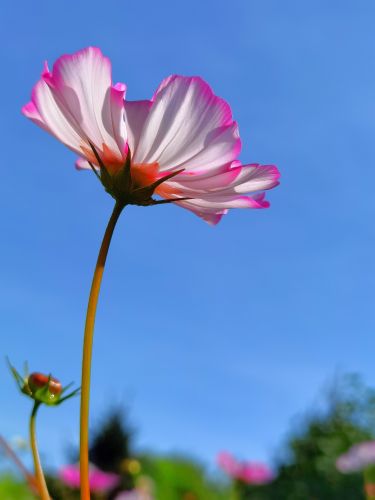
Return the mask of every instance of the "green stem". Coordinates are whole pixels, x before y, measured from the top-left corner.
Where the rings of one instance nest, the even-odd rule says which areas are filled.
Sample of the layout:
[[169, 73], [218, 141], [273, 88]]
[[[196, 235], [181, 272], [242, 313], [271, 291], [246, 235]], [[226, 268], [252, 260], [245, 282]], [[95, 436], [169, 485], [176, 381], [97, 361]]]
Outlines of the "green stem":
[[37, 444], [35, 425], [36, 416], [40, 403], [35, 401], [31, 414], [30, 419], [30, 441], [32, 452], [34, 464], [35, 474], [40, 497], [43, 500], [50, 500], [50, 495], [49, 495], [43, 471], [40, 460]]
[[114, 230], [119, 217], [124, 207], [125, 206], [117, 201], [114, 208], [108, 223], [102, 242], [94, 272], [87, 308], [83, 347], [82, 372], [81, 395], [80, 432], [80, 472], [81, 494], [81, 500], [90, 500], [89, 474], [89, 460], [88, 456], [89, 446], [89, 408], [90, 388], [91, 366], [92, 353], [94, 329], [96, 312], [101, 283], [108, 251]]

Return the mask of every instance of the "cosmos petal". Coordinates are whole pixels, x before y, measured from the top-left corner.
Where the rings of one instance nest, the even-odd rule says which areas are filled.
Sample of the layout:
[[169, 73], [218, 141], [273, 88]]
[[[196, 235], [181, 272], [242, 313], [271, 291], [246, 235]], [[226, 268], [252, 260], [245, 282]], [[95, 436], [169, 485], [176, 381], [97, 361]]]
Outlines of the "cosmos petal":
[[147, 118], [152, 105], [152, 101], [146, 100], [140, 101], [125, 101], [125, 118], [127, 129], [128, 142], [130, 150], [132, 154], [133, 160], [136, 161], [137, 157], [136, 151], [137, 149], [137, 145], [141, 142], [142, 138], [142, 133], [146, 119]]
[[124, 117], [123, 100], [126, 87], [122, 84], [112, 85], [110, 61], [96, 48], [90, 47], [71, 55], [65, 55], [59, 58], [54, 65], [51, 73], [46, 65], [41, 77], [33, 89], [31, 102], [22, 108], [23, 113], [35, 123], [51, 133], [68, 147], [80, 155], [87, 156], [87, 152], [91, 152], [89, 141], [104, 155], [108, 155], [113, 160], [123, 161], [127, 146], [126, 127]]
[[234, 160], [240, 151], [240, 142], [237, 124], [233, 121], [230, 107], [225, 101], [214, 95], [208, 84], [198, 77], [171, 76], [162, 83], [153, 98], [152, 104], [143, 125], [140, 139], [134, 150], [134, 162], [139, 163], [148, 163], [159, 162], [161, 172], [185, 167], [187, 171], [204, 168], [216, 168]]
[[176, 176], [173, 180], [169, 182], [170, 187], [175, 189], [184, 196], [191, 196], [198, 197], [203, 193], [218, 193], [229, 195], [250, 193], [273, 188], [278, 184], [278, 180], [280, 176], [278, 169], [272, 165], [261, 166], [257, 164], [250, 164], [252, 165], [236, 166], [218, 174], [202, 178], [199, 176]]

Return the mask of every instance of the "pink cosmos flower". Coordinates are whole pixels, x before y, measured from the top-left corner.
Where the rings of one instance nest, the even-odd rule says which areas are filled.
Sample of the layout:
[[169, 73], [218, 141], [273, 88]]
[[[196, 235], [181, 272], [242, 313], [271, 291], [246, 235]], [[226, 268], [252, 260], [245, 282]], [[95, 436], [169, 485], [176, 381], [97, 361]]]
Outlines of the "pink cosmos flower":
[[[238, 159], [241, 147], [237, 123], [233, 119], [229, 105], [214, 94], [208, 84], [199, 77], [170, 76], [162, 82], [150, 100], [124, 101], [126, 86], [122, 84], [112, 85], [111, 64], [98, 48], [89, 47], [72, 55], [64, 55], [57, 60], [51, 72], [46, 64], [40, 79], [34, 87], [31, 100], [23, 109], [23, 113], [35, 123], [50, 133], [79, 155], [77, 168], [100, 168], [100, 177], [107, 190], [117, 199], [120, 195], [114, 183], [119, 182], [121, 170], [129, 168], [126, 190], [122, 185], [123, 204], [151, 204], [173, 202], [193, 212], [211, 224], [216, 224], [230, 208], [267, 208], [264, 191], [278, 185], [279, 173], [274, 165], [242, 164]], [[150, 197], [154, 192], [164, 200], [158, 201]]]
[[267, 466], [261, 463], [253, 462], [242, 462], [237, 460], [234, 456], [227, 452], [220, 452], [217, 458], [217, 461], [219, 465], [227, 474], [230, 477], [234, 480], [240, 481], [247, 484], [261, 485], [270, 482], [273, 478], [273, 473]]
[[248, 484], [254, 484], [258, 485], [265, 484], [269, 482], [273, 479], [273, 475], [269, 468], [265, 464], [254, 462], [247, 462], [243, 463], [239, 473], [238, 479], [239, 479]]
[[375, 465], [375, 441], [368, 441], [352, 446], [349, 451], [339, 457], [336, 462], [336, 466], [339, 471], [345, 473], [349, 473], [358, 471], [362, 470], [371, 465]]
[[[116, 474], [104, 472], [97, 468], [91, 466], [89, 476], [90, 490], [93, 492], [105, 492], [110, 490], [117, 486], [120, 481], [120, 477]], [[68, 465], [59, 470], [59, 476], [63, 483], [73, 489], [79, 489], [80, 485], [80, 472], [79, 465]]]
[[217, 457], [217, 462], [221, 469], [226, 472], [226, 474], [233, 478], [237, 476], [239, 472], [241, 465], [233, 455], [228, 452], [222, 451], [224, 452], [219, 453]]

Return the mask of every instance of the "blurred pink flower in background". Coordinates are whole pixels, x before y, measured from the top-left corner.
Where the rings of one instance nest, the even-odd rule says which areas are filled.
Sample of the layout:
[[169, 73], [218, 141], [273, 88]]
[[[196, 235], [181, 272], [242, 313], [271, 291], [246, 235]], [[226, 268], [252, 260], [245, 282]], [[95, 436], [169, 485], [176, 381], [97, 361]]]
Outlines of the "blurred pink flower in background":
[[[90, 466], [89, 480], [90, 486], [90, 490], [93, 492], [105, 492], [111, 490], [119, 484], [120, 478], [117, 474], [105, 472], [93, 466]], [[80, 471], [78, 463], [73, 465], [68, 465], [62, 468], [59, 472], [59, 477], [63, 483], [73, 489], [80, 489]]]
[[238, 474], [240, 466], [240, 464], [233, 455], [228, 452], [222, 452], [218, 454], [217, 458], [217, 462], [221, 469], [227, 473], [230, 477], [234, 477]]
[[371, 465], [375, 465], [375, 441], [366, 441], [353, 446], [344, 454], [343, 454], [337, 459], [336, 464], [337, 469], [341, 472], [346, 473], [354, 472], [362, 470]]
[[218, 464], [222, 470], [226, 472], [226, 474], [234, 480], [241, 481], [247, 484], [259, 485], [269, 483], [273, 478], [273, 472], [264, 464], [256, 462], [244, 461], [238, 461], [233, 455], [228, 452], [220, 452], [217, 458]]
[[121, 491], [116, 495], [115, 500], [154, 500], [154, 493], [153, 495], [154, 487], [154, 483], [151, 478], [146, 476], [142, 475], [137, 477], [135, 483], [135, 488], [130, 491]]
[[107, 170], [114, 180], [129, 158], [132, 183], [124, 197], [126, 204], [146, 204], [147, 200], [135, 200], [134, 191], [156, 184], [154, 192], [166, 200], [170, 200], [191, 211], [211, 224], [217, 224], [229, 208], [265, 208], [269, 206], [264, 191], [277, 186], [279, 182], [279, 171], [274, 165], [242, 164], [238, 159], [241, 148], [238, 126], [233, 119], [231, 110], [227, 102], [215, 95], [209, 85], [199, 77], [188, 77], [173, 75], [163, 80], [150, 100], [124, 101], [126, 88], [125, 84], [112, 85], [111, 64], [98, 48], [89, 47], [72, 55], [64, 55], [57, 60], [51, 72], [46, 64], [39, 81], [33, 89], [31, 101], [23, 107], [23, 114], [78, 154], [77, 167], [81, 169], [100, 168], [93, 147]]

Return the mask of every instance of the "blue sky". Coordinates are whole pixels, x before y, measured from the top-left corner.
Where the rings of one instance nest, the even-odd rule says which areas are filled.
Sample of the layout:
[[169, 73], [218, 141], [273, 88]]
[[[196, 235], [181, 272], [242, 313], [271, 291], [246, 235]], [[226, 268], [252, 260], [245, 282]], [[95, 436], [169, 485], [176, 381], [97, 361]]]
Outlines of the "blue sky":
[[[128, 99], [149, 98], [162, 78], [172, 73], [203, 76], [231, 105], [240, 126], [243, 162], [277, 163], [282, 175], [282, 185], [268, 194], [272, 207], [263, 211], [233, 211], [214, 229], [180, 207], [126, 208], [115, 234], [104, 280], [97, 321], [93, 366], [92, 423], [101, 419], [109, 400], [129, 405], [131, 420], [138, 429], [137, 446], [158, 451], [184, 451], [213, 464], [216, 453], [225, 448], [244, 458], [271, 460], [293, 418], [314, 402], [321, 387], [339, 370], [361, 372], [369, 384], [375, 384], [374, 363], [374, 231], [375, 131], [374, 2], [269, 0], [127, 2], [114, 0], [70, 2], [4, 2], [1, 6], [2, 111], [0, 115], [2, 179], [0, 186], [1, 261], [0, 304], [1, 352], [20, 367], [26, 358], [33, 370], [51, 372], [64, 382], [79, 381], [82, 335], [86, 302], [97, 251], [112, 203], [91, 173], [74, 171], [74, 154], [21, 116], [20, 107], [26, 103], [44, 62], [89, 45], [98, 45], [112, 60], [115, 80], [128, 83]], [[42, 409], [39, 422], [40, 447], [48, 464], [62, 463], [66, 446], [78, 442], [78, 398], [57, 409]], [[25, 435], [30, 402], [17, 393], [4, 363], [0, 363], [0, 430], [6, 436]]]

